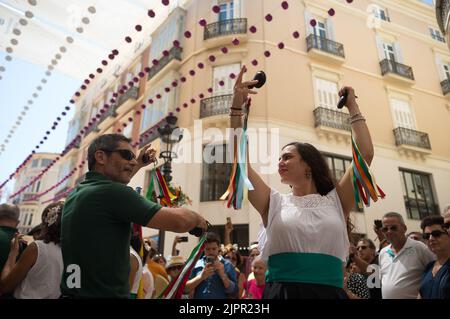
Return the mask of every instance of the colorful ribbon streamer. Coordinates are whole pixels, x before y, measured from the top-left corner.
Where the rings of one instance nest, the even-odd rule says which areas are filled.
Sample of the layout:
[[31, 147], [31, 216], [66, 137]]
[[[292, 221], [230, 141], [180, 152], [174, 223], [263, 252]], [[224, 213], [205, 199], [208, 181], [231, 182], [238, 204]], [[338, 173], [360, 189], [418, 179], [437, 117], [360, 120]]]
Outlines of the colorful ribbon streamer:
[[[148, 189], [146, 193], [146, 198], [151, 201], [155, 202], [159, 197], [161, 205], [169, 207], [173, 206], [172, 202], [178, 197], [172, 193], [169, 188], [166, 181], [161, 173], [159, 168], [156, 168], [150, 172], [150, 183]], [[156, 200], [154, 197], [153, 192], [156, 196]]]
[[186, 283], [195, 265], [205, 248], [206, 242], [206, 235], [204, 235], [199, 241], [197, 245], [191, 253], [182, 271], [176, 279], [172, 280], [168, 287], [162, 292], [158, 299], [181, 299], [185, 289]]
[[375, 178], [371, 173], [368, 165], [362, 156], [358, 147], [352, 135], [352, 155], [353, 159], [352, 166], [352, 181], [355, 199], [356, 203], [361, 210], [363, 207], [363, 202], [368, 207], [370, 207], [370, 198], [375, 202], [380, 198], [384, 199], [385, 194], [382, 190], [377, 184]]
[[251, 101], [250, 99], [246, 105], [243, 129], [242, 134], [238, 137], [237, 141], [234, 145], [233, 151], [234, 155], [234, 160], [229, 184], [225, 193], [221, 196], [220, 200], [228, 200], [227, 205], [228, 209], [232, 205], [235, 210], [241, 209], [244, 195], [244, 188], [250, 190], [254, 190], [253, 186], [247, 176], [247, 149], [248, 143], [247, 128], [248, 118]]

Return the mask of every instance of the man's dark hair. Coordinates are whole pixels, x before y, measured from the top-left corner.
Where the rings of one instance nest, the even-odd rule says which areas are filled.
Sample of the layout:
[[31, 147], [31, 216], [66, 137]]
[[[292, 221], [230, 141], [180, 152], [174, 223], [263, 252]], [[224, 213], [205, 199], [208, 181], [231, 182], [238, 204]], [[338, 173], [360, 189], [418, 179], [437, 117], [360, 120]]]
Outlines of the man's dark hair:
[[220, 248], [220, 239], [218, 235], [216, 233], [212, 232], [208, 232], [206, 236], [206, 243], [214, 243], [215, 241]]
[[122, 141], [130, 144], [132, 140], [128, 138], [121, 134], [106, 134], [98, 137], [91, 143], [88, 149], [88, 167], [89, 171], [93, 170], [96, 162], [95, 157], [95, 152], [99, 150], [115, 150], [120, 142]]
[[442, 216], [438, 215], [429, 215], [422, 219], [420, 228], [421, 226], [421, 228], [423, 232], [425, 228], [434, 225], [440, 225], [443, 229], [444, 227], [444, 219]]

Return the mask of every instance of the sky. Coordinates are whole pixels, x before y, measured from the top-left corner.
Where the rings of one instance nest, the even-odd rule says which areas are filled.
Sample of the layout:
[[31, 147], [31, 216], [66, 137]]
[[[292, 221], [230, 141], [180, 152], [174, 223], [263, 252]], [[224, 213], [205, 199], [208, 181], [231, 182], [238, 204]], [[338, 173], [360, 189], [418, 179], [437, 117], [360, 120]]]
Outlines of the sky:
[[[49, 129], [52, 133], [47, 141], [40, 147], [40, 151], [45, 152], [61, 153], [65, 147], [68, 125], [75, 112], [72, 108], [53, 132], [51, 128], [52, 124], [69, 103], [69, 101], [82, 83], [82, 78], [76, 78], [68, 72], [58, 72], [58, 64], [50, 77], [45, 77], [46, 65], [33, 64], [33, 55], [30, 60], [25, 61], [12, 53], [12, 61], [6, 61], [7, 52], [3, 51], [5, 46], [10, 46], [8, 35], [0, 33], [4, 46], [0, 46], [0, 65], [5, 67], [6, 71], [0, 73], [0, 137], [0, 146], [4, 142], [24, 107], [31, 98], [34, 102], [18, 128], [0, 156], [0, 185], [6, 180], [25, 159], [44, 136]], [[145, 27], [154, 28], [166, 16], [168, 11], [161, 5], [160, 1], [152, 0], [121, 0], [121, 5], [132, 5], [134, 9], [139, 8], [144, 9], [153, 8], [157, 13], [157, 18], [149, 20], [146, 14], [147, 10], [138, 11], [139, 20], [122, 23], [125, 30], [133, 29], [134, 23], [145, 22]], [[90, 30], [94, 32], [89, 35], [85, 33], [76, 36], [85, 38], [90, 45], [106, 52], [112, 49], [123, 49], [123, 40], [120, 36], [117, 40], [111, 35], [100, 35], [99, 43], [91, 43], [94, 38], [95, 30]], [[104, 0], [64, 0], [72, 6], [78, 6], [95, 5], [98, 14], [91, 16], [91, 24], [86, 29], [95, 27], [94, 22], [99, 22], [98, 15], [103, 14], [102, 19], [108, 18], [107, 12], [114, 13], [117, 8], [105, 7]], [[73, 67], [83, 70], [82, 74], [86, 74], [86, 61], [92, 62], [93, 58], [87, 50], [83, 56], [72, 56], [71, 63]], [[7, 194], [13, 193], [14, 181], [10, 181], [0, 192], [0, 203], [5, 202]], [[19, 47], [33, 47], [23, 42], [23, 38], [31, 30], [23, 27], [23, 33], [19, 39]], [[187, 1], [172, 0], [171, 4], [182, 4]], [[49, 80], [44, 86], [40, 82], [43, 77]], [[32, 99], [32, 93], [39, 92], [39, 97]], [[43, 87], [42, 91], [35, 90], [38, 85]], [[0, 0], [0, 4], [6, 2], [10, 3], [10, 0]], [[122, 42], [122, 44], [112, 48], [108, 47]], [[32, 10], [39, 10], [40, 6], [35, 6]], [[98, 58], [95, 58], [95, 65], [99, 64]], [[103, 23], [112, 23], [114, 19]], [[71, 56], [65, 56], [66, 61]], [[95, 69], [88, 71], [94, 73]], [[38, 16], [40, 12], [35, 12]]]
[[[15, 169], [29, 154], [51, 127], [56, 118], [64, 109], [73, 94], [80, 85], [80, 81], [62, 74], [56, 71], [48, 78], [48, 83], [44, 85], [39, 97], [35, 99], [24, 119], [8, 144], [6, 144], [5, 150], [0, 156], [0, 184], [2, 184]], [[15, 123], [17, 118], [29, 99], [44, 76], [46, 68], [16, 58], [8, 64], [7, 72], [2, 74], [3, 78], [0, 82], [0, 142], [2, 143]], [[73, 117], [73, 110], [71, 110], [52, 133], [47, 141], [41, 148], [41, 152], [60, 152], [64, 149], [68, 125], [68, 121]], [[7, 184], [7, 189], [12, 191], [13, 181]], [[5, 52], [0, 52], [0, 61], [4, 61]], [[0, 202], [6, 201], [4, 197]]]

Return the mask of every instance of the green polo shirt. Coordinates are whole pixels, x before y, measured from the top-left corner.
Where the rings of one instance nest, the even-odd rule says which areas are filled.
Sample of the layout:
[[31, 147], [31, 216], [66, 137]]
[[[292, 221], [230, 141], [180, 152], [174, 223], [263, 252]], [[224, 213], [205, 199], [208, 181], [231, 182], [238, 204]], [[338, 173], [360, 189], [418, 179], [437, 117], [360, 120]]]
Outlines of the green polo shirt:
[[14, 228], [6, 226], [0, 226], [0, 274], [8, 258], [10, 250], [11, 245], [11, 241], [13, 238], [15, 233], [19, 231], [15, 228]]
[[[128, 186], [109, 180], [102, 174], [95, 172], [88, 172], [84, 181], [80, 183], [67, 198], [62, 214], [61, 245], [64, 264], [64, 269], [61, 284], [61, 290], [64, 295], [82, 298], [129, 298], [130, 292], [128, 279], [130, 268], [130, 252], [131, 222], [146, 226], [150, 220], [162, 207], [145, 199]], [[79, 279], [80, 288], [77, 287], [77, 272]]]

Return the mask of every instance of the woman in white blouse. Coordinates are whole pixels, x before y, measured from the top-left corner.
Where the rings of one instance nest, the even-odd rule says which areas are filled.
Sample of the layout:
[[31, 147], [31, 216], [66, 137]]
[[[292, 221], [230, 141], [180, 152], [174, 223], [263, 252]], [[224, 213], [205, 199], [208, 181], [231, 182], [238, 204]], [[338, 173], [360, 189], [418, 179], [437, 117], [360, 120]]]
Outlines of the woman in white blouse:
[[62, 201], [48, 205], [42, 213], [42, 229], [39, 235], [39, 239], [31, 243], [23, 252], [20, 257], [16, 262], [19, 250], [19, 241], [21, 236], [17, 234], [13, 240], [12, 245], [8, 259], [2, 271], [0, 279], [0, 293], [14, 292], [15, 299], [58, 299], [60, 296], [60, 284], [63, 267], [62, 255], [60, 245], [61, 214], [64, 204]]
[[[350, 210], [355, 206], [350, 167], [339, 181], [334, 185], [329, 168], [323, 156], [313, 145], [295, 142], [282, 147], [278, 165], [281, 182], [291, 186], [292, 192], [288, 194], [281, 194], [268, 186], [252, 167], [248, 163], [248, 176], [255, 189], [248, 192], [249, 201], [261, 216], [264, 227], [265, 244], [262, 248], [262, 257], [268, 261], [267, 283], [263, 298], [275, 299], [322, 298], [347, 298], [343, 289], [344, 277], [344, 268], [347, 261], [349, 246], [347, 227]], [[373, 156], [373, 146], [368, 128], [356, 102], [353, 87], [344, 87], [339, 93], [340, 97], [348, 93], [346, 105], [349, 111], [353, 135], [363, 157], [370, 166]], [[248, 100], [248, 94], [257, 94], [250, 87], [258, 81], [242, 82], [243, 74], [247, 71], [244, 65], [236, 81], [234, 92], [233, 104], [230, 113], [232, 129], [242, 127], [242, 109]]]

